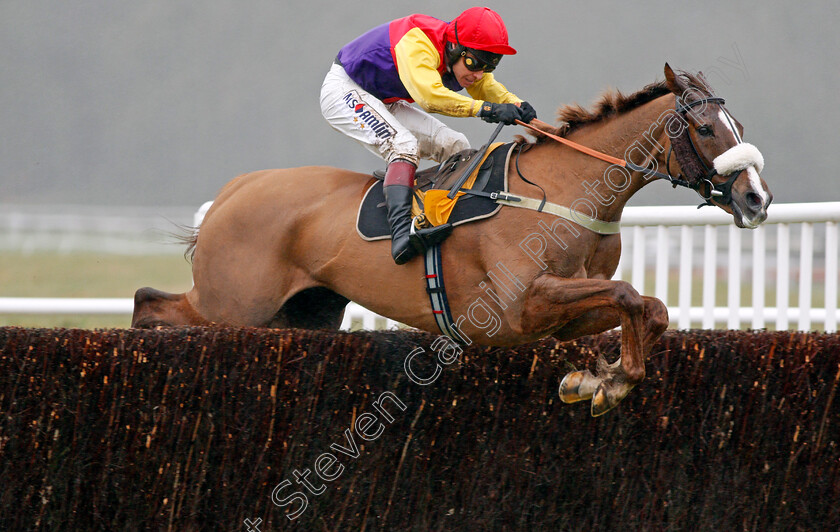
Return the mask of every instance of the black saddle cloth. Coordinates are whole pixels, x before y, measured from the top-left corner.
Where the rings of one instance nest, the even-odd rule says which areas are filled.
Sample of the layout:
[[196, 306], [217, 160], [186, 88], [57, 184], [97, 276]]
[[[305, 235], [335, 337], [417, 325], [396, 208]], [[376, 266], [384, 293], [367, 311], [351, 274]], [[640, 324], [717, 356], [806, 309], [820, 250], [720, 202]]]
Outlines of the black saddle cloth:
[[[376, 180], [367, 191], [361, 203], [357, 217], [357, 231], [364, 240], [390, 239], [391, 235], [387, 217], [387, 210], [382, 189], [384, 175], [375, 172], [373, 176]], [[476, 154], [476, 150], [466, 150], [451, 157], [439, 166], [418, 172], [416, 183], [419, 190], [440, 189], [449, 189], [463, 172], [471, 159]], [[507, 156], [511, 149], [512, 143], [496, 146], [480, 167], [473, 189], [485, 192], [507, 191], [506, 167]], [[489, 197], [468, 194], [458, 199], [448, 222], [457, 225], [492, 216], [502, 207]]]

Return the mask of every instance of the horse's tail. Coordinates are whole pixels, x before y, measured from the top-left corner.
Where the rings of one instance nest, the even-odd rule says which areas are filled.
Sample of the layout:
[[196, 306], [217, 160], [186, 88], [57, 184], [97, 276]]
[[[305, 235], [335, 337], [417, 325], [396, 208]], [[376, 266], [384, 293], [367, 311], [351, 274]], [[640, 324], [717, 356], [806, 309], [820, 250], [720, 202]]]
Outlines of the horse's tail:
[[167, 234], [178, 243], [186, 245], [184, 256], [191, 263], [195, 253], [195, 248], [197, 243], [198, 231], [198, 227], [182, 224], [176, 224], [176, 230]]

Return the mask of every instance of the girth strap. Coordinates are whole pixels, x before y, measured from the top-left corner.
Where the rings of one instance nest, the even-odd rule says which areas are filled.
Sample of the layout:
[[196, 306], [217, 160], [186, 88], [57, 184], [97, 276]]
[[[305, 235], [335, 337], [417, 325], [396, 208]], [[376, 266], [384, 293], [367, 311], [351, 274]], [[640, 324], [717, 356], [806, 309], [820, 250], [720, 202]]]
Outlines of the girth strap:
[[433, 315], [439, 328], [443, 334], [454, 340], [459, 341], [460, 337], [455, 328], [452, 317], [446, 294], [443, 276], [442, 259], [440, 245], [438, 244], [427, 249], [424, 262], [425, 268], [425, 279], [427, 287], [426, 290], [429, 296]]
[[567, 207], [561, 205], [532, 198], [521, 197], [510, 194], [499, 193], [495, 201], [502, 205], [529, 209], [554, 215], [572, 222], [596, 233], [604, 235], [616, 234], [620, 232], [620, 222], [609, 222], [593, 218], [581, 213], [574, 211]]

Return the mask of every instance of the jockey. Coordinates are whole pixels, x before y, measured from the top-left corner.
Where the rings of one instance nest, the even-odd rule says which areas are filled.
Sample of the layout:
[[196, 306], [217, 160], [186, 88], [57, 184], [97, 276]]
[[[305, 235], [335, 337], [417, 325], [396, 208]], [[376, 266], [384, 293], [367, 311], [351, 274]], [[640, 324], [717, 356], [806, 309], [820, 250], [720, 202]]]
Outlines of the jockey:
[[[411, 232], [411, 204], [416, 166], [421, 158], [440, 162], [469, 146], [468, 139], [428, 113], [436, 113], [456, 117], [479, 117], [486, 121], [512, 124], [518, 119], [527, 123], [537, 116], [533, 107], [506, 89], [492, 74], [503, 55], [513, 55], [517, 51], [509, 45], [506, 27], [498, 14], [486, 7], [472, 7], [448, 23], [426, 15], [414, 14], [374, 28], [341, 48], [322, 85], [320, 100], [323, 115], [332, 127], [354, 139], [387, 162], [384, 191], [392, 237], [392, 256], [397, 264], [403, 264], [428, 247], [443, 241], [452, 231], [451, 224]], [[465, 87], [470, 97], [458, 94]], [[422, 109], [409, 105], [415, 101]]]

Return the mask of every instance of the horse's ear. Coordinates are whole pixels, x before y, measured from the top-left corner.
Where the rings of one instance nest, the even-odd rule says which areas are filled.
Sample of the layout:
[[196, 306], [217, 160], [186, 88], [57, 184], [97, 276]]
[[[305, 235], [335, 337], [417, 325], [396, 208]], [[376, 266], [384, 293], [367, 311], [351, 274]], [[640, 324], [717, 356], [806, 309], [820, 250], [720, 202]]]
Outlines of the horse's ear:
[[666, 84], [669, 90], [674, 94], [679, 95], [686, 89], [686, 85], [682, 81], [674, 72], [670, 65], [666, 62], [664, 69]]
[[713, 94], [712, 88], [702, 71], [698, 71], [697, 76], [696, 74], [697, 79], [701, 82], [702, 86], [702, 88], [706, 90], [709, 94]]

